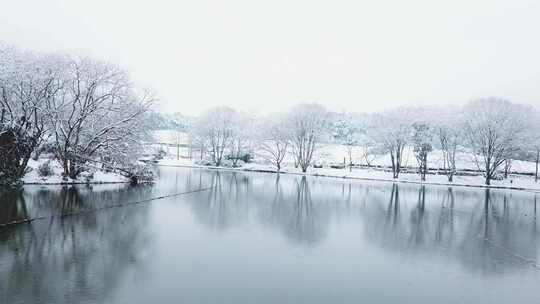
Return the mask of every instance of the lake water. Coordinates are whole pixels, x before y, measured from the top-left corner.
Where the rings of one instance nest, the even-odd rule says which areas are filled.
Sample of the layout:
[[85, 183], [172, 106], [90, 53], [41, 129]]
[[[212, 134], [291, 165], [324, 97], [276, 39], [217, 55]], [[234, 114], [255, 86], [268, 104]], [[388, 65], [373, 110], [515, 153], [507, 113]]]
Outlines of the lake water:
[[[27, 186], [23, 191], [0, 191], [0, 223], [39, 217], [33, 223], [0, 228], [0, 303], [418, 303], [540, 303], [540, 238], [538, 221], [540, 198], [527, 192], [382, 183], [315, 177], [232, 172], [181, 168], [161, 168], [159, 181], [154, 186], [134, 186], [116, 185], [64, 187]], [[203, 188], [209, 189], [138, 204], [124, 204]]]

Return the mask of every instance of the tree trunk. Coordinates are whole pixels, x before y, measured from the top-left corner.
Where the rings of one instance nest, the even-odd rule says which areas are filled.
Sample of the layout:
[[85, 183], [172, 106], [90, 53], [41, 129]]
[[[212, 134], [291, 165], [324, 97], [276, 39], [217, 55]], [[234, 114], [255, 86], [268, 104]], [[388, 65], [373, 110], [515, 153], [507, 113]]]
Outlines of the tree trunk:
[[507, 179], [511, 168], [511, 161], [512, 160], [509, 159], [505, 160], [504, 177], [506, 179]]
[[69, 177], [72, 179], [76, 179], [78, 175], [78, 170], [75, 165], [74, 162], [70, 161], [69, 168]]
[[535, 183], [538, 182], [538, 162], [540, 162], [540, 150], [536, 151], [536, 171], [534, 173], [534, 181]]
[[397, 178], [397, 174], [396, 169], [395, 160], [393, 154], [389, 155], [391, 156], [391, 162], [393, 177], [395, 179]]
[[424, 181], [426, 180], [427, 161], [427, 155], [423, 155], [422, 160], [422, 165], [421, 180]]
[[401, 163], [401, 156], [402, 158], [401, 152], [401, 148], [398, 148], [396, 152], [395, 171], [396, 169], [395, 178], [396, 180], [399, 176]]
[[352, 153], [350, 150], [349, 155], [349, 172], [352, 172], [352, 164], [353, 166], [352, 159]]
[[69, 168], [68, 161], [69, 160], [65, 159], [63, 161], [63, 175], [64, 177], [68, 177], [69, 175]]
[[486, 185], [490, 185], [491, 175], [490, 165], [490, 161], [489, 158], [485, 165], [485, 176], [486, 174], [485, 183]]

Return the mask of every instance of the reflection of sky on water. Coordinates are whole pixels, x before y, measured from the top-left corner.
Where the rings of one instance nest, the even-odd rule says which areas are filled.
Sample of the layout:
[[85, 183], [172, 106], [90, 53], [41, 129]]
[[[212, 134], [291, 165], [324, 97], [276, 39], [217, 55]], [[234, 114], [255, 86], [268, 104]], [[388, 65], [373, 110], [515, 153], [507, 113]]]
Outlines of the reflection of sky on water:
[[[135, 187], [120, 185], [85, 187], [28, 187], [23, 191], [0, 191], [0, 222], [5, 223], [30, 217], [45, 216], [44, 220], [0, 230], [0, 303], [59, 303], [101, 302], [112, 303], [126, 299], [131, 303], [182, 299], [189, 302], [212, 302], [223, 297], [231, 302], [251, 302], [245, 299], [266, 299], [268, 303], [306, 300], [324, 303], [333, 298], [326, 288], [339, 291], [341, 301], [354, 303], [357, 299], [385, 302], [398, 300], [422, 286], [431, 286], [428, 291], [414, 294], [420, 302], [440, 296], [449, 301], [475, 302], [540, 299], [529, 288], [540, 283], [538, 225], [537, 221], [539, 198], [528, 192], [441, 187], [355, 181], [326, 178], [171, 168], [160, 170], [161, 178], [156, 185]], [[66, 217], [57, 215], [85, 211], [210, 186], [210, 190], [134, 206], [115, 208]], [[518, 299], [499, 287], [522, 288]], [[253, 279], [262, 274], [280, 279], [260, 282]], [[290, 281], [301, 279], [306, 287], [289, 288]], [[264, 298], [266, 288], [283, 291]], [[243, 285], [253, 286], [248, 292], [236, 290]], [[487, 281], [500, 288], [483, 289]], [[214, 293], [204, 292], [209, 283]], [[440, 287], [433, 279], [439, 273]], [[392, 288], [393, 292], [385, 294], [382, 289]], [[466, 293], [455, 294], [465, 288], [469, 288]], [[251, 266], [237, 268], [246, 262]], [[357, 280], [363, 288], [353, 285]]]

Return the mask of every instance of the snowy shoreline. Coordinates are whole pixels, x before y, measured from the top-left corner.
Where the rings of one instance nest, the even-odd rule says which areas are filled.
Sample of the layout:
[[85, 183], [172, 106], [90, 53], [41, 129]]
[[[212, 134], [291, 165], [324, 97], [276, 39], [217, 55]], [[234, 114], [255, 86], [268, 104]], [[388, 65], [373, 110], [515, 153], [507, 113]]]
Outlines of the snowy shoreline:
[[[44, 158], [45, 159], [33, 160], [29, 160], [28, 167], [32, 169], [22, 178], [22, 185], [67, 185], [95, 185], [118, 184], [126, 184], [130, 182], [129, 179], [117, 173], [111, 172], [105, 172], [100, 170], [96, 170], [92, 174], [92, 176], [87, 179], [83, 176], [78, 179], [64, 179], [62, 176], [62, 166], [55, 160]], [[50, 176], [39, 176], [38, 169], [40, 165], [48, 161], [50, 162], [51, 171], [52, 171]]]
[[[356, 180], [402, 183], [425, 185], [463, 187], [527, 191], [540, 193], [540, 183], [535, 183], [534, 180], [521, 177], [516, 177], [510, 181], [492, 181], [493, 185], [484, 185], [482, 176], [455, 176], [454, 179], [459, 181], [451, 182], [445, 181], [447, 176], [441, 175], [428, 175], [428, 181], [421, 181], [417, 174], [403, 173], [396, 179], [381, 176], [390, 173], [378, 171], [370, 169], [353, 169], [353, 172], [345, 171], [345, 169], [319, 168], [311, 168], [306, 174], [295, 168], [285, 167], [280, 170], [279, 174], [285, 174], [307, 176], [336, 178]], [[201, 169], [226, 171], [247, 172], [252, 172], [276, 174], [278, 173], [274, 167], [260, 164], [247, 164], [243, 167], [236, 168], [198, 165], [188, 160], [178, 160], [164, 159], [155, 164], [158, 166], [171, 167], [196, 168]], [[430, 178], [444, 179], [437, 181], [429, 181]]]
[[49, 182], [43, 181], [45, 182], [23, 182], [22, 186], [29, 185], [42, 185], [46, 186], [63, 185], [100, 185], [119, 184], [127, 184], [130, 182], [128, 181], [91, 181], [87, 182], [77, 181], [53, 182]]
[[[481, 188], [514, 190], [540, 192], [540, 183], [535, 183], [533, 179], [523, 176], [513, 176], [509, 179], [501, 181], [493, 180], [491, 185], [485, 185], [483, 176], [455, 176], [452, 183], [448, 182], [445, 175], [428, 174], [427, 181], [420, 181], [418, 174], [408, 173], [402, 173], [398, 179], [392, 179], [391, 173], [373, 169], [355, 168], [350, 172], [346, 169], [322, 168], [310, 168], [306, 174], [297, 169], [290, 167], [285, 167], [280, 170], [280, 174], [321, 177], [337, 178], [355, 180], [386, 182], [392, 182], [425, 185]], [[37, 174], [37, 168], [44, 160], [30, 162], [31, 171], [24, 176], [22, 185], [54, 186], [63, 185], [96, 185], [127, 184], [131, 181], [119, 174], [111, 172], [95, 171], [91, 179], [87, 180], [82, 179], [74, 180], [70, 179], [64, 180], [61, 175], [61, 167], [56, 162], [52, 162], [54, 174], [52, 176], [42, 177]], [[254, 172], [275, 174], [279, 173], [274, 166], [254, 163], [250, 163], [238, 168], [209, 166], [198, 165], [187, 159], [162, 159], [155, 166], [194, 168], [213, 170], [244, 172]]]

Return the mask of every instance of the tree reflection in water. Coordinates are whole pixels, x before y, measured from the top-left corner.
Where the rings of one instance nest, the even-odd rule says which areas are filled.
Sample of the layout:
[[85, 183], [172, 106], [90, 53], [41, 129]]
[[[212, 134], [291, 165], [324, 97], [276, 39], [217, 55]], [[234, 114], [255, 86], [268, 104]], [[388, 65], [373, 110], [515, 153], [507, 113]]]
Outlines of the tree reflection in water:
[[249, 212], [249, 202], [248, 202], [251, 180], [244, 175], [236, 172], [228, 173], [223, 173], [219, 171], [214, 171], [207, 175], [205, 179], [209, 180], [210, 190], [203, 192], [200, 196], [196, 195], [191, 196], [186, 199], [191, 200], [194, 213], [199, 220], [207, 226], [218, 231], [224, 231], [236, 225], [240, 224], [246, 219]]
[[362, 221], [367, 239], [383, 248], [400, 255], [428, 256], [454, 259], [470, 270], [485, 273], [494, 273], [527, 267], [537, 262], [538, 240], [536, 218], [536, 197], [523, 192], [516, 192], [445, 187], [345, 181], [301, 176], [233, 173], [206, 170], [204, 180], [210, 180], [213, 188], [207, 193], [192, 197], [192, 209], [201, 223], [220, 231], [251, 221], [257, 221], [278, 231], [289, 240], [295, 244], [312, 246], [324, 241], [331, 223], [343, 220]]
[[296, 199], [293, 203], [292, 213], [284, 219], [287, 223], [286, 234], [292, 239], [300, 243], [309, 244], [317, 244], [324, 236], [324, 230], [327, 226], [313, 202], [309, 184], [306, 177], [302, 176], [299, 180], [296, 178]]
[[[383, 259], [394, 256], [420, 263], [437, 260], [439, 264], [453, 263], [472, 273], [491, 276], [521, 270], [538, 263], [537, 196], [526, 192], [488, 190], [356, 181], [289, 175], [277, 175], [188, 169], [173, 171], [171, 175], [164, 174], [158, 188], [112, 186], [104, 187], [77, 187], [27, 188], [23, 191], [0, 191], [0, 221], [7, 222], [40, 216], [47, 218], [28, 224], [0, 230], [0, 303], [24, 302], [31, 303], [38, 299], [45, 303], [101, 302], [111, 296], [131, 270], [141, 271], [139, 262], [149, 266], [148, 250], [163, 250], [168, 247], [152, 246], [150, 231], [156, 231], [170, 237], [170, 227], [161, 225], [162, 215], [176, 225], [174, 229], [187, 229], [183, 235], [187, 240], [192, 228], [201, 237], [233, 231], [246, 239], [235, 239], [236, 244], [252, 246], [261, 235], [275, 234], [287, 242], [268, 242], [269, 248], [279, 248], [281, 256], [286, 259], [290, 246], [300, 246], [303, 250], [319, 252], [306, 258], [314, 262], [318, 256], [331, 257], [335, 253], [356, 258], [355, 252], [365, 251], [367, 255], [376, 254]], [[147, 198], [156, 194], [165, 195], [210, 186], [210, 190], [170, 199], [161, 212], [176, 210], [189, 213], [195, 221], [183, 223], [168, 214], [148, 217], [151, 205], [139, 205], [126, 208], [112, 208], [102, 212], [87, 212], [83, 215], [63, 217], [57, 215], [76, 213]], [[207, 254], [206, 258], [219, 264], [219, 259]], [[198, 248], [190, 248], [195, 257], [199, 255]], [[345, 260], [337, 266], [347, 266], [352, 260]], [[196, 229], [200, 225], [211, 229]]]
[[[456, 189], [450, 188], [443, 190], [437, 187], [430, 189], [423, 185], [415, 187], [392, 184], [390, 192], [390, 202], [383, 214], [378, 207], [380, 198], [374, 198], [364, 218], [366, 225], [366, 232], [370, 240], [395, 253], [405, 255], [412, 255], [452, 257], [456, 259], [469, 270], [485, 273], [497, 273], [537, 265], [538, 238], [534, 207], [537, 203], [529, 204], [535, 200], [527, 200], [528, 194], [520, 194], [520, 198], [512, 198], [513, 192], [499, 191], [495, 193], [489, 189], [483, 190], [481, 196], [476, 192], [468, 190], [460, 191], [458, 203], [456, 203]], [[415, 190], [417, 192], [415, 204], [410, 204]], [[459, 210], [455, 209], [459, 204]]]
[[124, 271], [135, 266], [138, 260], [144, 257], [149, 239], [143, 230], [147, 221], [148, 206], [109, 209], [105, 212], [88, 212], [78, 216], [61, 217], [60, 215], [115, 204], [120, 200], [137, 199], [145, 192], [145, 188], [119, 187], [110, 191], [91, 191], [87, 188], [71, 187], [59, 187], [54, 190], [40, 189], [36, 191], [1, 193], [2, 222], [42, 215], [51, 216], [28, 224], [0, 229], [0, 303], [34, 303], [38, 300], [44, 303], [64, 303], [101, 302], [114, 291]]
[[304, 176], [291, 179], [289, 175], [284, 183], [281, 175], [276, 175], [272, 178], [272, 182], [254, 185], [254, 178], [247, 174], [232, 172], [207, 171], [206, 179], [210, 181], [211, 189], [199, 195], [195, 195], [185, 199], [191, 202], [193, 213], [200, 222], [209, 227], [218, 231], [225, 231], [233, 227], [241, 225], [252, 218], [260, 220], [270, 226], [279, 230], [288, 238], [296, 243], [315, 244], [323, 238], [326, 221], [320, 216], [320, 212], [314, 207], [308, 179]]
[[29, 218], [28, 212], [24, 195], [22, 189], [8, 189], [4, 188], [0, 190], [0, 201], [1, 205], [0, 220], [0, 224], [5, 224], [18, 221], [24, 220]]

